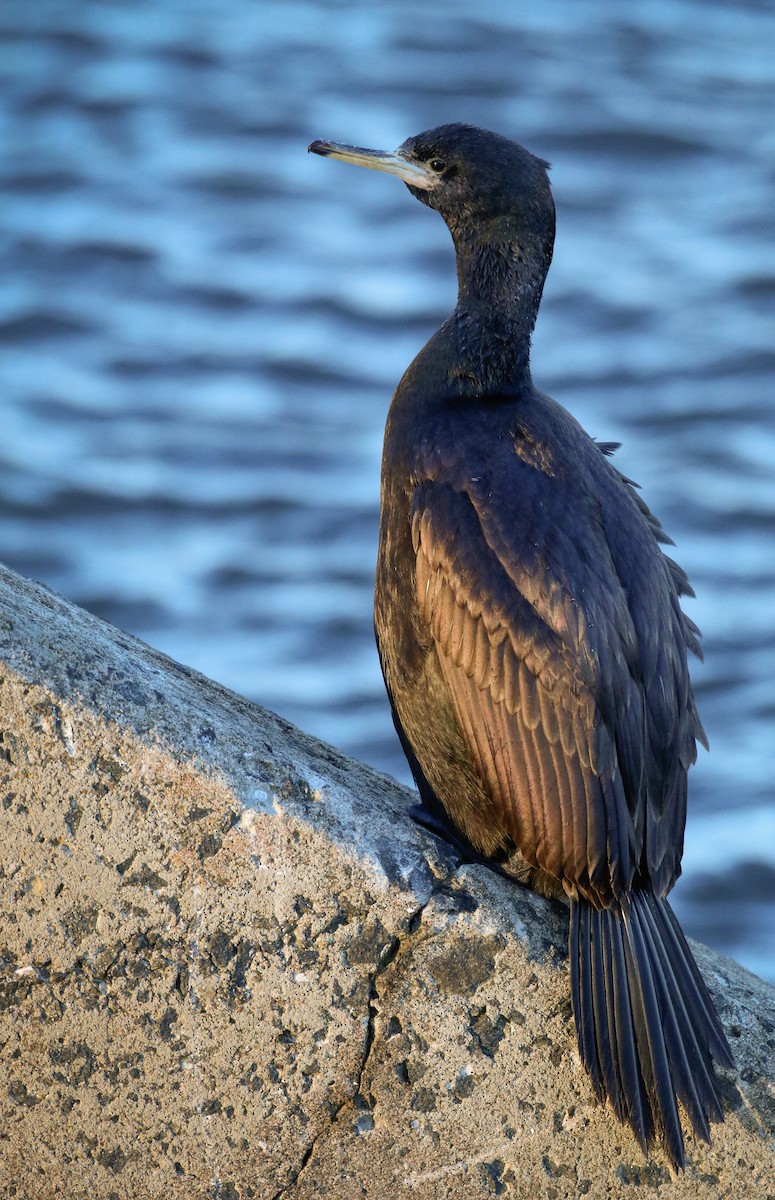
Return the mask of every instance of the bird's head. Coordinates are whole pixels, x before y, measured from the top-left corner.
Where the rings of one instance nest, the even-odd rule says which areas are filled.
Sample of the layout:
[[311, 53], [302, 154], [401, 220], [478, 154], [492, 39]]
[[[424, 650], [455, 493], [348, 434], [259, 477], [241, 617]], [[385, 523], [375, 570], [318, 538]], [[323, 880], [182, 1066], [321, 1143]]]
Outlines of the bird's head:
[[408, 138], [393, 154], [330, 142], [314, 141], [308, 149], [314, 153], [393, 174], [404, 181], [413, 195], [442, 215], [456, 240], [476, 240], [507, 239], [523, 242], [526, 237], [551, 246], [554, 232], [554, 207], [547, 174], [547, 163], [510, 139], [470, 125], [450, 123]]

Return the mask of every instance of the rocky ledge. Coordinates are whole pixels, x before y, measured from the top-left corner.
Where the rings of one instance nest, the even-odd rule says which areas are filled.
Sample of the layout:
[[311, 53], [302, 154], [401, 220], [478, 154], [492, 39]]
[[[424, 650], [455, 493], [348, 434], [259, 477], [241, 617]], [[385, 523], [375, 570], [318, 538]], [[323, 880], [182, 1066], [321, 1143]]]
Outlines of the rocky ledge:
[[725, 1077], [726, 1118], [708, 1146], [688, 1138], [688, 1170], [675, 1176], [658, 1148], [648, 1161], [609, 1109], [597, 1105], [577, 1054], [569, 1004], [565, 911], [458, 857], [407, 818], [410, 794], [390, 781], [14, 573], [0, 568], [0, 1196], [34, 1200], [279, 1199], [546, 1197], [775, 1198], [775, 991], [737, 965], [700, 946], [695, 950], [727, 1028], [739, 1070]]

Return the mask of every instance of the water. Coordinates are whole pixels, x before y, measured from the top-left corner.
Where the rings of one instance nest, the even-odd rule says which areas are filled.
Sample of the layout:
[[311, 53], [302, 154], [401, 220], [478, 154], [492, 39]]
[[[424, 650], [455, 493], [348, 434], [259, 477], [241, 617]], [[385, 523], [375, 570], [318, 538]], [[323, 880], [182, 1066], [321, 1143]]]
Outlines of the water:
[[705, 0], [525, 4], [436, 0], [359, 3], [201, 2], [7, 0], [0, 10], [2, 240], [0, 556], [8, 564], [365, 760], [407, 779], [385, 702], [370, 626], [381, 436], [389, 396], [405, 365], [453, 306], [455, 273], [447, 231], [397, 181], [305, 155], [314, 136], [392, 148], [410, 134], [447, 120], [465, 119], [512, 135], [552, 161], [559, 222], [556, 254], [535, 339], [534, 374], [596, 436], [625, 443], [617, 458], [663, 520], [699, 594], [688, 609], [705, 633], [706, 665], [694, 671], [712, 750], [693, 771], [684, 879], [674, 896], [686, 929], [775, 981], [775, 818], [771, 764], [775, 707], [775, 322], [775, 215], [775, 9], [764, 3], [713, 4]]

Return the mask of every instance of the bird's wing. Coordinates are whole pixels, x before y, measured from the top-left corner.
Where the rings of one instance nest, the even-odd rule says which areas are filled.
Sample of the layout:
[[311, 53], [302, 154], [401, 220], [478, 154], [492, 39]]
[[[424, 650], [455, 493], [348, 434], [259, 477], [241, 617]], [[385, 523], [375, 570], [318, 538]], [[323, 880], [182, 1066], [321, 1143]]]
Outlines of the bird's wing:
[[535, 494], [521, 513], [512, 511], [520, 488], [509, 488], [511, 506], [475, 481], [463, 490], [436, 480], [418, 484], [411, 505], [419, 613], [432, 637], [452, 704], [480, 777], [505, 826], [526, 860], [599, 904], [629, 889], [636, 870], [654, 854], [654, 868], [676, 876], [682, 837], [681, 787], [687, 773], [670, 747], [673, 731], [666, 727], [675, 699], [664, 694], [669, 665], [664, 663], [652, 696], [644, 682], [643, 654], [626, 593], [615, 571], [604, 529], [590, 525], [582, 541], [572, 539]]

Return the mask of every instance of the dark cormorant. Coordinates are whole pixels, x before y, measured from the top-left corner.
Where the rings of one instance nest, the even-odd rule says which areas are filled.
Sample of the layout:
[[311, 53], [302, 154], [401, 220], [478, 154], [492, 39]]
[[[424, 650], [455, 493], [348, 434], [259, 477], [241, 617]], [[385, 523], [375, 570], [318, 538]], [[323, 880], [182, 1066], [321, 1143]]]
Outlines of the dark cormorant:
[[708, 992], [666, 897], [681, 870], [688, 770], [704, 737], [688, 675], [687, 650], [700, 654], [696, 627], [682, 612], [678, 598], [692, 593], [684, 572], [659, 547], [669, 540], [628, 479], [611, 464], [612, 446], [595, 443], [562, 406], [535, 389], [529, 367], [530, 340], [552, 254], [556, 218], [545, 163], [511, 140], [468, 125], [452, 124], [409, 138], [393, 155], [317, 140], [310, 151], [399, 176], [415, 197], [441, 213], [454, 239], [459, 287], [457, 308], [410, 365], [393, 396], [385, 431], [375, 625], [381, 663], [398, 733], [425, 806], [452, 823], [460, 841], [541, 893], [569, 898], [572, 1001], [581, 1056], [599, 1098], [608, 1097], [619, 1119], [630, 1124], [645, 1151], [659, 1134], [675, 1167], [684, 1165], [684, 1148], [676, 1097], [683, 1102], [696, 1134], [709, 1141], [709, 1122], [723, 1117], [712, 1060], [732, 1066], [730, 1050]]

